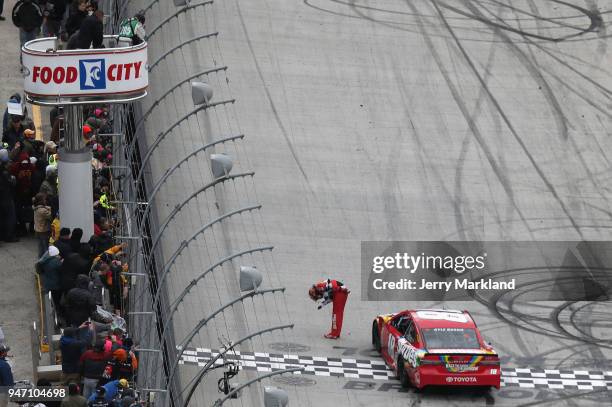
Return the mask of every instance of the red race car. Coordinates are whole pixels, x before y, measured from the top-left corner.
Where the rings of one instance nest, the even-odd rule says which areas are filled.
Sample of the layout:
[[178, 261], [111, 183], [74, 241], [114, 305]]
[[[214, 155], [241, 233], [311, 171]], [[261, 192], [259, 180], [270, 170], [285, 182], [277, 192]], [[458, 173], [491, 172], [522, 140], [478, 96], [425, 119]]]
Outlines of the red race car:
[[408, 310], [393, 314], [377, 316], [372, 325], [372, 345], [382, 356], [385, 361], [396, 373], [401, 383], [405, 387], [412, 385], [418, 389], [433, 385], [449, 385], [495, 387], [499, 389], [501, 372], [499, 357], [493, 348], [483, 340], [470, 314], [466, 311], [428, 309], [426, 310]]

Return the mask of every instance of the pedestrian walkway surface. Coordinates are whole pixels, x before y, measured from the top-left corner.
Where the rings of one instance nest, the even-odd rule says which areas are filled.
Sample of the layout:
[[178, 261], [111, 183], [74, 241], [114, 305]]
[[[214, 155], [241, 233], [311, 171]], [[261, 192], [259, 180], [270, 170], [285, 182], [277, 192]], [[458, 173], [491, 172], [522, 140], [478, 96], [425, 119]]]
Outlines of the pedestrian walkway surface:
[[0, 269], [0, 325], [4, 332], [6, 344], [10, 347], [9, 358], [15, 380], [33, 379], [30, 327], [34, 321], [39, 325], [38, 300], [35, 294], [35, 286], [34, 263], [36, 259], [37, 241], [33, 238], [22, 238], [20, 242], [10, 243], [0, 243], [0, 261], [2, 265]]
[[[20, 242], [12, 243], [0, 243], [0, 314], [0, 325], [4, 332], [6, 343], [11, 348], [9, 362], [12, 366], [15, 380], [27, 379], [31, 380], [33, 376], [31, 351], [30, 328], [33, 322], [39, 320], [38, 303], [35, 294], [34, 263], [36, 259], [36, 242], [34, 238], [22, 238]], [[15, 0], [7, 0], [4, 4], [3, 16], [7, 19], [0, 22], [0, 41], [3, 45], [2, 56], [0, 60], [0, 107], [4, 110], [4, 102], [15, 92], [23, 92], [23, 78], [19, 70], [19, 36], [18, 29], [12, 24], [10, 16]]]

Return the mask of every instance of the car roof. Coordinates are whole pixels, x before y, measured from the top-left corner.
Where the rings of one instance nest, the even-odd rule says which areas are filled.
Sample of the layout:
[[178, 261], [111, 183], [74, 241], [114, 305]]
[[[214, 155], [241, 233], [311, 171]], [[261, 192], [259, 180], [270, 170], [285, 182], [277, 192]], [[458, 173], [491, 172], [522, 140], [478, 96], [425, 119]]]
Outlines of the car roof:
[[470, 328], [476, 328], [476, 325], [471, 316], [467, 311], [440, 309], [418, 309], [408, 311], [416, 325], [421, 328], [427, 328], [446, 327], [451, 328], [455, 327]]

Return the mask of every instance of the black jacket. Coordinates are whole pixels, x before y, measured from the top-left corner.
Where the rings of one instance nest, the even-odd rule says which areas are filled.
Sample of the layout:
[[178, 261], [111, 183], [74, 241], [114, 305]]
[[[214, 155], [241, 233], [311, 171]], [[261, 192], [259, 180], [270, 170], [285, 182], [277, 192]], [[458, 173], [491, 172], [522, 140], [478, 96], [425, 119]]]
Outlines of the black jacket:
[[41, 27], [43, 19], [43, 13], [41, 7], [35, 2], [31, 0], [19, 0], [15, 5], [12, 11], [12, 20], [14, 25], [28, 32], [30, 32]]
[[56, 240], [54, 244], [58, 249], [62, 258], [65, 259], [72, 253], [73, 253], [71, 243], [72, 242], [68, 239], [64, 239], [58, 238], [60, 239]]
[[90, 47], [97, 48], [104, 48], [103, 41], [103, 24], [94, 14], [84, 19], [77, 33], [72, 37], [70, 39], [67, 46], [68, 49], [89, 49]]
[[96, 311], [96, 304], [95, 299], [88, 288], [89, 284], [89, 278], [84, 275], [78, 275], [76, 282], [76, 287], [71, 289], [66, 296], [66, 316], [69, 324], [75, 325], [79, 326], [89, 318]]
[[10, 172], [7, 165], [4, 163], [0, 163], [0, 202], [5, 201], [12, 201], [14, 198], [15, 187], [16, 183], [16, 179]]
[[73, 8], [70, 10], [70, 14], [66, 22], [65, 28], [68, 36], [74, 35], [73, 34], [78, 31], [82, 23], [88, 15], [87, 11], [81, 11], [77, 8]]
[[88, 278], [89, 270], [87, 261], [77, 253], [71, 253], [64, 259], [60, 273], [61, 285], [63, 290], [69, 290], [75, 287], [77, 279], [80, 275], [84, 275], [85, 278]]

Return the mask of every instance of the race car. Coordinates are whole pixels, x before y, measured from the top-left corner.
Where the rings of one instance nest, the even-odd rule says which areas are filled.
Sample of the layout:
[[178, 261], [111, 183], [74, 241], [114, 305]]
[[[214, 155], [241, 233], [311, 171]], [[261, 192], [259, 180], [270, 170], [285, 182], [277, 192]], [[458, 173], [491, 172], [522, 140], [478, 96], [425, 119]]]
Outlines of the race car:
[[499, 388], [501, 374], [499, 357], [491, 345], [485, 342], [470, 314], [466, 311], [430, 309], [408, 310], [397, 313], [377, 316], [372, 325], [372, 343], [375, 349], [380, 352], [387, 365], [394, 370], [403, 387], [413, 386], [419, 390], [427, 386], [443, 385], [448, 386], [478, 386]]

